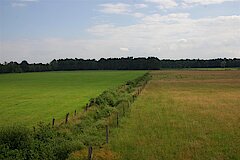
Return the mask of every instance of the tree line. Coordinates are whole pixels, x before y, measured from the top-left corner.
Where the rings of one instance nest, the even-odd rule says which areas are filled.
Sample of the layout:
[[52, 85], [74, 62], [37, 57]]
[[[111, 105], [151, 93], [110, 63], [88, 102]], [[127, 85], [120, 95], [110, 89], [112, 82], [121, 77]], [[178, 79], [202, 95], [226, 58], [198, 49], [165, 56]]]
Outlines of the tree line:
[[90, 59], [85, 60], [83, 59], [68, 59], [70, 58], [65, 59], [53, 60], [49, 63], [44, 64], [42, 63], [33, 63], [31, 64], [24, 60], [20, 63], [15, 62], [11, 62], [2, 64], [0, 62], [0, 73], [11, 73], [32, 72], [55, 71], [59, 71], [82, 70], [155, 70], [167, 68], [217, 68], [221, 67], [223, 68], [227, 67], [234, 68], [240, 67], [240, 58], [234, 58], [232, 59], [222, 58], [205, 60], [201, 59], [185, 59], [175, 60], [165, 59], [161, 60], [155, 57], [150, 57], [146, 58], [144, 57], [138, 58], [129, 57], [125, 58], [101, 58], [100, 60]]

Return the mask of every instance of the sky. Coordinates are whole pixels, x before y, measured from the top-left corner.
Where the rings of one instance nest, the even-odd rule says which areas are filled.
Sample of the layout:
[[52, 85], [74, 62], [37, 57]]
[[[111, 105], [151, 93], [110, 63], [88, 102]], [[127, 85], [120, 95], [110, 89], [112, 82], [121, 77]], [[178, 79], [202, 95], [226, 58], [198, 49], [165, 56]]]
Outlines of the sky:
[[31, 63], [48, 63], [54, 59], [69, 58], [73, 58], [96, 59], [114, 57], [146, 57], [153, 56], [162, 59], [197, 59], [226, 58], [240, 58], [240, 0], [0, 0], [0, 63], [15, 61], [19, 62], [26, 60]]

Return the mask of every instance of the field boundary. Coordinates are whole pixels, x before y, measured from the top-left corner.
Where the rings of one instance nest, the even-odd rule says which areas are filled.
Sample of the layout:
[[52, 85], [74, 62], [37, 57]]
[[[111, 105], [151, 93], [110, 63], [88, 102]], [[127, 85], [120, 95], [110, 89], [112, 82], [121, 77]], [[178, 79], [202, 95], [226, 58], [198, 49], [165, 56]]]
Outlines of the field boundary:
[[[53, 116], [52, 122], [47, 124], [51, 124], [53, 128], [54, 127], [59, 127], [68, 123], [73, 123], [77, 120], [82, 118], [81, 117], [85, 115], [87, 111], [88, 112], [91, 111], [91, 108], [98, 107], [104, 104], [99, 103], [96, 103], [96, 99], [100, 99], [104, 92], [110, 92], [114, 89], [110, 89], [103, 91], [100, 95], [95, 98], [90, 98], [89, 102], [84, 106], [80, 107], [84, 109], [80, 110], [75, 109], [75, 110], [71, 112], [67, 112], [64, 118], [58, 120]], [[124, 100], [120, 102], [117, 106], [113, 106], [111, 107], [121, 108], [122, 105], [128, 108], [131, 106], [131, 105], [136, 99], [145, 87], [150, 78], [150, 74], [148, 72], [143, 75], [133, 80], [131, 80], [124, 84], [117, 87], [115, 90], [120, 90], [124, 91], [125, 90], [129, 90], [128, 86], [132, 84], [129, 83], [135, 83], [134, 85], [133, 91], [131, 91], [131, 98], [128, 100]]]
[[[131, 106], [144, 89], [150, 79], [150, 75], [151, 74], [147, 73], [146, 74], [124, 84], [120, 86], [115, 90], [123, 93], [128, 92], [129, 96], [128, 99], [121, 100], [115, 105], [111, 105], [114, 109], [108, 113], [108, 115], [103, 118], [104, 123], [104, 127], [101, 129], [105, 130], [105, 137], [104, 141], [102, 141], [100, 145], [98, 144], [99, 145], [86, 144], [84, 148], [81, 150], [87, 150], [87, 154], [83, 155], [82, 159], [85, 159], [92, 160], [94, 153], [96, 149], [98, 153], [100, 148], [105, 148], [104, 146], [108, 144], [111, 136], [111, 129], [118, 128], [120, 124], [120, 119], [126, 116]], [[95, 98], [91, 98], [87, 104], [86, 105], [83, 112], [81, 112], [77, 115], [75, 110], [71, 117], [69, 117], [70, 113], [67, 113], [65, 119], [61, 121], [61, 123], [57, 125], [59, 126], [53, 126], [52, 124], [52, 127], [65, 127], [68, 125], [76, 124], [90, 114], [95, 114], [96, 110], [102, 106], [103, 105], [107, 105], [103, 103], [105, 102], [98, 102], [98, 100], [102, 98], [106, 93], [111, 92], [111, 90], [107, 90], [102, 93], [102, 94]], [[54, 123], [54, 118], [53, 121]]]

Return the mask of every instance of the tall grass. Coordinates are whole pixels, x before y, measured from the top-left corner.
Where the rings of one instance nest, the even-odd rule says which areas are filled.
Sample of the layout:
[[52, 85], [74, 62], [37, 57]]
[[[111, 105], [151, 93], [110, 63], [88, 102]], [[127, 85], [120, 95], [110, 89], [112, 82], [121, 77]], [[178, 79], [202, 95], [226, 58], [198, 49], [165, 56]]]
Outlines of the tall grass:
[[130, 117], [125, 120], [120, 129], [115, 132], [116, 136], [110, 141], [112, 150], [120, 155], [122, 160], [132, 160], [183, 159], [240, 159], [240, 108], [240, 71], [157, 71], [152, 73], [153, 78], [146, 87], [131, 109]]

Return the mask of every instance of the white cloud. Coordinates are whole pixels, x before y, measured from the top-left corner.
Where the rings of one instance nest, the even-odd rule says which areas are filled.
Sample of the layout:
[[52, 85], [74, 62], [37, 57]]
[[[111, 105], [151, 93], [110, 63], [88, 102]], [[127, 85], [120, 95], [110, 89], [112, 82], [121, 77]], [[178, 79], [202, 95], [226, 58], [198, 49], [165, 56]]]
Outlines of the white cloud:
[[181, 43], [187, 43], [187, 39], [181, 38], [183, 39], [179, 39], [178, 42]]
[[24, 3], [14, 2], [10, 4], [12, 5], [10, 6], [15, 7], [24, 7], [28, 5]]
[[135, 11], [138, 6], [138, 10], [140, 8], [146, 7], [146, 5], [144, 4], [140, 4], [130, 5], [122, 3], [111, 4], [107, 3], [109, 4], [103, 4], [99, 5], [103, 8], [100, 11], [104, 13], [111, 14], [122, 14], [132, 16], [136, 18], [139, 18], [144, 17], [144, 14], [139, 12], [135, 12], [133, 7], [135, 6]]
[[142, 4], [137, 4], [133, 5], [136, 7], [134, 8], [140, 9], [149, 7], [145, 4], [140, 3]]
[[106, 13], [117, 14], [122, 14], [130, 12], [130, 5], [122, 3], [118, 3], [114, 4], [110, 3], [105, 3], [107, 4], [103, 4], [99, 5], [103, 8], [99, 11]]
[[24, 7], [28, 6], [29, 3], [34, 2], [38, 2], [38, 0], [16, 0], [12, 2], [11, 5], [13, 7]]
[[121, 47], [120, 49], [121, 51], [128, 52], [130, 50], [127, 48]]
[[94, 35], [101, 35], [101, 39], [104, 39], [115, 45], [120, 44], [128, 46], [132, 49], [128, 51], [136, 56], [144, 55], [148, 56], [148, 53], [161, 58], [205, 58], [228, 57], [240, 57], [240, 15], [232, 16], [221, 16], [213, 18], [191, 19], [188, 13], [177, 13], [163, 16], [155, 14], [153, 15], [144, 17], [142, 23], [134, 25], [122, 27], [112, 26], [107, 27], [96, 33], [98, 27], [93, 27], [92, 30]]
[[97, 59], [102, 57], [141, 56], [156, 56], [160, 58], [180, 59], [181, 58], [203, 58], [205, 59], [221, 57], [227, 57], [231, 58], [236, 57], [240, 58], [240, 15], [226, 16], [222, 16], [211, 18], [191, 19], [188, 13], [174, 13], [162, 16], [157, 14], [143, 17], [141, 22], [135, 25], [121, 26], [115, 26], [110, 24], [106, 24], [93, 26], [87, 30], [94, 37], [91, 39], [65, 39], [53, 38], [34, 40], [25, 40], [2, 42], [0, 46], [1, 56], [1, 62], [14, 60], [19, 61], [25, 59], [31, 62], [48, 62], [55, 58], [66, 58], [66, 53], [68, 58], [95, 58]]
[[140, 18], [146, 16], [144, 14], [137, 12], [136, 13], [132, 13], [131, 15], [137, 18]]
[[173, 0], [144, 0], [147, 2], [156, 3], [160, 9], [166, 9], [173, 8], [178, 6], [178, 3]]
[[216, 4], [220, 4], [226, 2], [234, 2], [234, 1], [238, 2], [236, 1], [240, 2], [239, 0], [183, 0], [183, 1], [182, 5], [186, 7], [186, 6], [201, 5], [205, 5]]
[[157, 23], [155, 22], [160, 23], [158, 22], [167, 23], [178, 23], [176, 22], [180, 21], [182, 22], [185, 18], [185, 20], [189, 18], [190, 14], [188, 13], [174, 13], [166, 15], [163, 16], [159, 14], [154, 14], [149, 16], [145, 16], [143, 19], [144, 22], [147, 23]]

